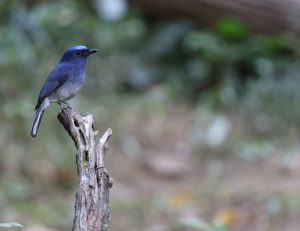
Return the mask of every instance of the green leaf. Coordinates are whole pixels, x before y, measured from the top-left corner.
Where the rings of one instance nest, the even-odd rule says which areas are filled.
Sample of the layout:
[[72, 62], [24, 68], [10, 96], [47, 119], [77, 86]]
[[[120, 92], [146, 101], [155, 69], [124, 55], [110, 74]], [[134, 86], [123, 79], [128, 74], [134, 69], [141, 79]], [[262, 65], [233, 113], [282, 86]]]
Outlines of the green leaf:
[[244, 39], [245, 39], [248, 34], [248, 31], [245, 25], [239, 20], [232, 18], [224, 18], [218, 22], [216, 26], [216, 30], [219, 36], [226, 40], [233, 41], [240, 41]]
[[219, 225], [215, 227], [214, 230], [215, 231], [229, 231], [229, 229], [228, 225]]
[[278, 36], [269, 37], [265, 38], [264, 42], [263, 46], [264, 45], [265, 52], [270, 55], [273, 56], [279, 55], [279, 54], [288, 49], [288, 47], [287, 40], [282, 36], [278, 35]]
[[204, 231], [214, 231], [214, 229], [208, 224], [204, 221], [198, 218], [186, 218], [182, 220], [181, 223], [185, 226], [199, 230]]
[[24, 226], [20, 224], [15, 222], [11, 222], [9, 223], [0, 223], [0, 227], [7, 228], [17, 228], [15, 227], [20, 228], [21, 228]]

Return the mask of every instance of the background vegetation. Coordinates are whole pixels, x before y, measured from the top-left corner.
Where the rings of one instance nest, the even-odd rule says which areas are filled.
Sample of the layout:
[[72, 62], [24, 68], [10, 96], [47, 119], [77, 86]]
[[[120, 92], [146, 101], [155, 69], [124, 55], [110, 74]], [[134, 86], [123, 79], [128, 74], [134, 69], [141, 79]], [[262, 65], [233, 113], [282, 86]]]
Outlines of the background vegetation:
[[72, 221], [74, 192], [76, 187], [75, 150], [71, 141], [55, 117], [59, 109], [56, 104], [48, 108], [37, 139], [31, 139], [30, 131], [34, 114], [33, 110], [42, 84], [66, 48], [79, 44], [100, 49], [100, 53], [89, 60], [87, 80], [82, 91], [71, 103], [83, 112], [92, 112], [97, 126], [101, 133], [111, 126], [114, 133], [107, 161], [107, 166], [114, 180], [111, 202], [112, 213], [111, 230], [273, 230], [298, 230], [300, 210], [299, 197], [299, 120], [300, 82], [298, 75], [300, 69], [298, 37], [290, 33], [269, 36], [249, 33], [243, 22], [231, 17], [224, 18], [213, 27], [205, 28], [188, 21], [157, 21], [145, 16], [138, 8], [123, 1], [117, 1], [113, 6], [107, 1], [15, 1], [0, 1], [0, 66], [1, 70], [0, 87], [1, 116], [0, 131], [0, 222], [14, 221], [23, 224], [25, 230], [70, 230]]

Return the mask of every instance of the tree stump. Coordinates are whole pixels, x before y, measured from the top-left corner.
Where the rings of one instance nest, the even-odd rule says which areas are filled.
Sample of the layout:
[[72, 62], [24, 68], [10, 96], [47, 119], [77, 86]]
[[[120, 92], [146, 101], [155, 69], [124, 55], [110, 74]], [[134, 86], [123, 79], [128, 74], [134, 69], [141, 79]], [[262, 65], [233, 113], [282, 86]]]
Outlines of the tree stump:
[[98, 142], [97, 137], [98, 131], [95, 130], [93, 124], [93, 118], [91, 114], [82, 115], [76, 110], [68, 106], [62, 106], [57, 118], [69, 134], [73, 140], [77, 150], [76, 155], [76, 159], [79, 182], [75, 198], [75, 212], [72, 231], [107, 231], [110, 220], [109, 199], [109, 193], [113, 182], [104, 166], [104, 158], [108, 148], [108, 141], [112, 134], [112, 130], [109, 128], [104, 134]]

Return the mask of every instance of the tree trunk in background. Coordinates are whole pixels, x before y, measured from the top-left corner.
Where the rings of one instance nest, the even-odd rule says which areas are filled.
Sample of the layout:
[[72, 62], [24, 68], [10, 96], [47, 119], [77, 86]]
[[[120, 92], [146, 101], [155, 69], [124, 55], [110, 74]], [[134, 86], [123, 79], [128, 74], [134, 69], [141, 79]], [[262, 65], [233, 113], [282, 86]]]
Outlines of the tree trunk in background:
[[288, 31], [292, 31], [298, 33], [300, 32], [300, 1], [296, 0], [131, 0], [137, 5], [141, 7], [148, 14], [162, 18], [181, 18], [189, 19], [205, 26], [212, 26], [221, 18], [229, 16], [236, 17], [245, 23], [252, 32], [257, 32], [269, 34]]

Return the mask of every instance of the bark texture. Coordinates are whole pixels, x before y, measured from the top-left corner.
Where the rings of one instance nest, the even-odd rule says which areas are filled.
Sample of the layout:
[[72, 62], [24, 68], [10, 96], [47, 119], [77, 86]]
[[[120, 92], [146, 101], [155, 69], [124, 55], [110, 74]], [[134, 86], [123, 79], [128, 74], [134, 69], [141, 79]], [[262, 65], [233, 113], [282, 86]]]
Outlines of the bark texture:
[[300, 30], [300, 1], [296, 0], [231, 0], [229, 1], [219, 0], [164, 0], [164, 1], [158, 0], [130, 0], [140, 7], [146, 12], [152, 15], [165, 18], [169, 17], [186, 18], [190, 19], [203, 25], [214, 25], [220, 18], [230, 16], [236, 17], [242, 20], [252, 31], [266, 33], [274, 33], [286, 31], [293, 31], [299, 34]]
[[77, 150], [76, 155], [76, 159], [79, 181], [79, 185], [76, 193], [75, 202], [75, 214], [73, 222], [73, 231], [107, 231], [110, 220], [109, 199], [109, 193], [112, 186], [112, 180], [104, 166], [103, 160], [108, 148], [107, 143], [112, 134], [112, 130], [109, 128], [98, 142], [97, 137], [98, 131], [94, 130], [92, 114], [81, 115], [77, 110], [66, 106], [61, 108], [61, 110], [57, 117], [69, 134], [73, 140]]

